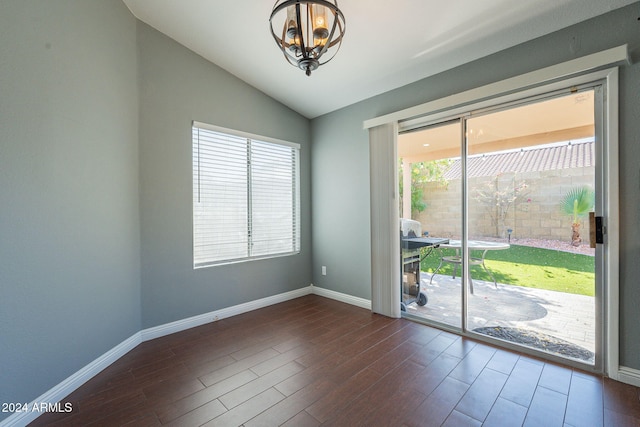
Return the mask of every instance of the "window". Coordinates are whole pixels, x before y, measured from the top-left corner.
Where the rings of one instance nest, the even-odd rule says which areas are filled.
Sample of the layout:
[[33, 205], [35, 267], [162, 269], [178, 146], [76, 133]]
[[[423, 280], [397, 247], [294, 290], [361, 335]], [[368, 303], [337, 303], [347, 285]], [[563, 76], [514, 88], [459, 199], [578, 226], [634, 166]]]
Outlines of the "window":
[[300, 252], [299, 145], [240, 133], [195, 122], [192, 129], [193, 153], [193, 242], [194, 268], [218, 264], [294, 254]]

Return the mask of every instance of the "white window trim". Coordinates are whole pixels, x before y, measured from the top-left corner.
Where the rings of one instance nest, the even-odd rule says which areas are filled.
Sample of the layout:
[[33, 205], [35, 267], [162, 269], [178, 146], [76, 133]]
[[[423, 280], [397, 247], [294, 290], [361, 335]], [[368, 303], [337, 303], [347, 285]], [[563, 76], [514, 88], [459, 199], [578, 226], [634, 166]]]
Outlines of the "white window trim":
[[[251, 256], [225, 260], [213, 261], [197, 265], [193, 264], [194, 271], [195, 270], [216, 266], [248, 262], [249, 261], [276, 258], [299, 254], [301, 250], [301, 238], [300, 234], [302, 229], [301, 225], [300, 202], [300, 144], [274, 138], [267, 137], [260, 135], [234, 130], [193, 120], [192, 123], [192, 128], [198, 128], [226, 134], [233, 136], [289, 147], [298, 151], [298, 156], [295, 167], [296, 167], [295, 173], [297, 182], [295, 198], [297, 203], [296, 216], [295, 220], [297, 224], [298, 238], [298, 245], [294, 250], [289, 252], [269, 254], [257, 256]], [[194, 215], [194, 203], [193, 199], [191, 205], [192, 211], [191, 215], [192, 225], [192, 230], [191, 234], [192, 240], [192, 252], [191, 256], [192, 262], [195, 258], [194, 237], [195, 230]], [[191, 180], [193, 186], [193, 174]]]
[[209, 130], [216, 132], [224, 133], [238, 137], [254, 139], [266, 142], [287, 146], [298, 149], [300, 149], [300, 144], [278, 139], [267, 137], [260, 135], [235, 130], [217, 126], [197, 121], [192, 121], [192, 127], [196, 127]]

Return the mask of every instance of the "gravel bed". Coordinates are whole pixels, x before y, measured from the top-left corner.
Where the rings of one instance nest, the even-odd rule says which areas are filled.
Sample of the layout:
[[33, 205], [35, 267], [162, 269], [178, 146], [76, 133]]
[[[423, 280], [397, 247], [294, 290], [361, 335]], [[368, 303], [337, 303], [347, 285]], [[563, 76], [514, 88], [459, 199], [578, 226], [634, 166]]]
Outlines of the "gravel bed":
[[552, 336], [537, 332], [523, 329], [497, 326], [477, 328], [472, 331], [507, 341], [520, 344], [565, 357], [581, 360], [593, 362], [594, 358], [594, 353], [586, 349], [561, 339]]
[[[577, 247], [572, 245], [569, 241], [534, 239], [520, 239], [512, 238], [510, 241], [511, 244], [516, 245], [529, 246], [547, 249], [556, 250], [594, 256], [595, 254], [595, 248], [590, 248], [588, 244], [583, 244]], [[506, 239], [502, 239], [487, 237], [482, 237], [481, 240], [501, 242], [507, 241]]]

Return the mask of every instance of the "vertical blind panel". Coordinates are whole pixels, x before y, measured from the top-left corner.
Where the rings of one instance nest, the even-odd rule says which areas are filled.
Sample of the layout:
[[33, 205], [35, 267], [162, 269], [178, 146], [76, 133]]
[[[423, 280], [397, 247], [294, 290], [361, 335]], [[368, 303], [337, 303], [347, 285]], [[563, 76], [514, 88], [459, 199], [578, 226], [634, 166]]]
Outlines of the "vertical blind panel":
[[200, 266], [220, 262], [296, 252], [300, 249], [299, 213], [298, 148], [266, 142], [193, 127], [193, 166], [194, 266]]

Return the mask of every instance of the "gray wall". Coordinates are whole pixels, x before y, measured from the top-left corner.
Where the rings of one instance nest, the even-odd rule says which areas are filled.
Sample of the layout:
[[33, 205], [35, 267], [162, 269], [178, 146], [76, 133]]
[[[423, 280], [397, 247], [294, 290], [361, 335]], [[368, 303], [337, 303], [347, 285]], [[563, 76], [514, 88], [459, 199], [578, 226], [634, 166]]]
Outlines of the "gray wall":
[[[369, 102], [364, 102], [312, 120], [312, 194], [313, 216], [312, 226], [313, 250], [312, 256], [313, 278], [312, 283], [316, 286], [367, 299], [371, 299], [371, 262], [369, 172], [368, 132], [362, 129], [363, 120], [379, 115]], [[321, 274], [321, 266], [326, 266], [326, 276]]]
[[[142, 300], [143, 328], [150, 327], [304, 287], [311, 283], [310, 176], [310, 132], [308, 120], [277, 102], [146, 25], [138, 23], [140, 82], [140, 161], [142, 248]], [[191, 124], [192, 120], [301, 144], [301, 187], [302, 249], [299, 255], [194, 270], [192, 255], [192, 175]]]
[[[1, 0], [0, 8], [0, 402], [29, 402], [140, 330], [140, 236], [138, 199], [138, 125], [136, 43], [136, 21], [120, 0], [84, 1]], [[0, 420], [10, 414], [0, 412]]]
[[[632, 5], [440, 74], [369, 99], [313, 120], [312, 127], [313, 283], [318, 286], [364, 298], [370, 298], [370, 272], [368, 131], [362, 130], [363, 121], [402, 109], [612, 47], [628, 43], [635, 60], [640, 57], [640, 24], [637, 20], [640, 3]], [[640, 263], [640, 197], [639, 193], [640, 173], [638, 159], [640, 155], [640, 64], [620, 67], [620, 172], [621, 210], [620, 282], [621, 302], [621, 364], [640, 370], [640, 318], [637, 308], [640, 304]], [[327, 265], [327, 276], [321, 276], [321, 265]]]

